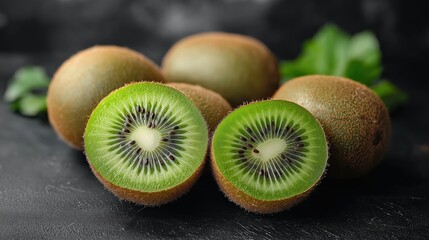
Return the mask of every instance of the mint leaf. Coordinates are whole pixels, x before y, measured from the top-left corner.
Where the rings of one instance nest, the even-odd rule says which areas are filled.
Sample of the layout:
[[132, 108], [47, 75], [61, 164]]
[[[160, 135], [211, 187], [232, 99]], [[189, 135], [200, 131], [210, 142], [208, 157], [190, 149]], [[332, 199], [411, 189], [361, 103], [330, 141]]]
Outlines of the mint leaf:
[[345, 76], [352, 79], [360, 82], [366, 85], [372, 84], [375, 80], [379, 78], [382, 70], [381, 65], [381, 53], [378, 42], [374, 35], [370, 32], [364, 32], [357, 34], [351, 38], [349, 43], [347, 55], [347, 65], [343, 72], [338, 73], [341, 76]]
[[371, 88], [383, 101], [386, 105], [389, 110], [391, 111], [400, 106], [405, 104], [406, 103], [408, 99], [408, 95], [393, 84], [390, 82], [386, 80], [381, 80], [381, 81], [371, 87]]
[[[49, 85], [49, 78], [43, 68], [35, 66], [27, 66], [21, 68], [17, 70], [12, 78], [9, 83], [4, 96], [4, 100], [9, 103], [11, 110], [19, 112], [25, 116], [35, 116], [40, 113], [46, 112], [46, 98], [45, 93]], [[38, 94], [35, 92], [39, 92]]]
[[40, 96], [32, 94], [28, 94], [19, 100], [20, 110], [21, 114], [25, 115], [26, 116], [35, 116], [42, 112], [46, 112], [47, 110], [46, 96]]
[[288, 61], [284, 61], [280, 63], [280, 72], [283, 82], [293, 78], [305, 75], [318, 74], [340, 76], [349, 78], [373, 88], [376, 93], [378, 93], [390, 110], [407, 101], [406, 94], [402, 91], [386, 80], [378, 82], [382, 72], [381, 57], [381, 52], [378, 40], [372, 32], [366, 31], [351, 36], [332, 24], [327, 24], [320, 29], [312, 39], [306, 41], [303, 45], [301, 54], [294, 60]]

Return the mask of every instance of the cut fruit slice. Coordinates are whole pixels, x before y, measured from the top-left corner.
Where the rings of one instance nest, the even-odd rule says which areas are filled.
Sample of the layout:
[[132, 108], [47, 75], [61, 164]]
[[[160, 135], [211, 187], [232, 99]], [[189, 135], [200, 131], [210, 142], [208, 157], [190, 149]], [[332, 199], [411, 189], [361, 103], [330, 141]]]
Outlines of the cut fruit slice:
[[220, 124], [214, 134], [212, 144], [212, 167], [217, 181], [223, 191], [232, 201], [253, 212], [266, 213], [276, 212], [286, 209], [306, 196], [321, 179], [327, 166], [328, 150], [326, 138], [320, 123], [306, 110], [298, 105], [290, 102], [279, 100], [272, 100], [253, 103], [243, 106], [229, 114]]
[[204, 119], [197, 107], [184, 95], [175, 89], [161, 84], [144, 82], [128, 85], [115, 91], [102, 100], [92, 113], [87, 125], [84, 138], [86, 155], [94, 173], [105, 186], [119, 197], [138, 203], [149, 205], [157, 205], [171, 201], [178, 197], [188, 190], [198, 177], [203, 166], [208, 143], [208, 130]]

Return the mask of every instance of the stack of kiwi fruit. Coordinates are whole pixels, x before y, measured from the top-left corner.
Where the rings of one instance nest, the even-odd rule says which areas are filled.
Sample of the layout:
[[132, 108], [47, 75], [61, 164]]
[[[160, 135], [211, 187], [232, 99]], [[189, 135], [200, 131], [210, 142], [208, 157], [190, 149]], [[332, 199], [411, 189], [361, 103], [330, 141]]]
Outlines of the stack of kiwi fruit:
[[246, 210], [257, 213], [273, 213], [285, 210], [305, 199], [317, 186], [324, 176], [340, 179], [355, 178], [365, 175], [380, 162], [387, 149], [390, 130], [389, 114], [381, 99], [365, 86], [348, 79], [332, 76], [310, 75], [291, 80], [279, 87], [279, 74], [275, 57], [263, 43], [251, 37], [228, 33], [200, 33], [180, 40], [167, 52], [160, 68], [141, 53], [120, 46], [95, 46], [77, 53], [64, 62], [55, 73], [48, 91], [48, 114], [50, 122], [59, 137], [74, 148], [83, 150], [93, 174], [106, 188], [121, 199], [149, 206], [156, 206], [173, 201], [188, 191], [201, 175], [206, 164], [223, 193], [232, 201]]

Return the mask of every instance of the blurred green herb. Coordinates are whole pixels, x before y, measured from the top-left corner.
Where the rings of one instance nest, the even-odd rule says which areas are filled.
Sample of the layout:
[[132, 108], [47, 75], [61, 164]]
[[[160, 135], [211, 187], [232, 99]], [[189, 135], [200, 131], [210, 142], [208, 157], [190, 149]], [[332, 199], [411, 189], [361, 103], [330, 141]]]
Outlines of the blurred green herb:
[[294, 60], [290, 61], [284, 61], [280, 63], [280, 71], [283, 82], [299, 76], [314, 74], [319, 74], [341, 76], [352, 79], [368, 86], [374, 90], [383, 100], [390, 110], [391, 110], [403, 104], [407, 101], [407, 95], [402, 91], [387, 80], [379, 81], [382, 72], [381, 55], [378, 40], [371, 31], [365, 31], [352, 36], [344, 32], [334, 25], [327, 24], [311, 39], [304, 43], [301, 54]]
[[49, 78], [43, 68], [35, 66], [26, 66], [17, 70], [9, 83], [3, 98], [9, 105], [11, 109], [25, 116], [34, 116], [46, 112], [47, 108], [46, 101], [46, 91], [49, 85]]
[[371, 86], [372, 90], [378, 95], [379, 95], [388, 108], [390, 110], [395, 109], [394, 108], [407, 102], [408, 98], [407, 94], [398, 88], [390, 82], [386, 80], [382, 80], [377, 83], [376, 84]]

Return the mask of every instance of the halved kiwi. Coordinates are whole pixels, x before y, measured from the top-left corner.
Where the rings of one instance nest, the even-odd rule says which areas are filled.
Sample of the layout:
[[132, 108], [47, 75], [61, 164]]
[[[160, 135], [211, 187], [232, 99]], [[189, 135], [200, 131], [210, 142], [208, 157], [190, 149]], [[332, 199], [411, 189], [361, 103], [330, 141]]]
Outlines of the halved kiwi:
[[252, 103], [243, 106], [230, 113], [219, 125], [214, 134], [212, 142], [211, 161], [214, 175], [221, 189], [228, 198], [247, 210], [258, 213], [272, 213], [284, 210], [304, 199], [313, 189], [321, 179], [327, 166], [328, 148], [324, 132], [319, 122], [308, 111], [296, 104], [281, 100], [271, 100]]
[[164, 78], [156, 65], [140, 53], [127, 48], [115, 46], [95, 46], [79, 52], [68, 59], [58, 68], [50, 84], [47, 96], [48, 114], [50, 123], [58, 135], [67, 143], [71, 146], [77, 149], [83, 149], [83, 135], [86, 123], [91, 112], [100, 101], [112, 91], [128, 83], [140, 81], [147, 81], [164, 82]]
[[114, 91], [101, 101], [92, 113], [87, 124], [84, 137], [85, 151], [89, 163], [95, 175], [107, 188], [119, 197], [133, 202], [150, 206], [163, 204], [171, 201], [183, 194], [190, 188], [199, 176], [203, 166], [208, 144], [208, 132], [205, 120], [196, 106], [184, 94], [173, 88], [157, 83], [146, 82], [131, 84]]

